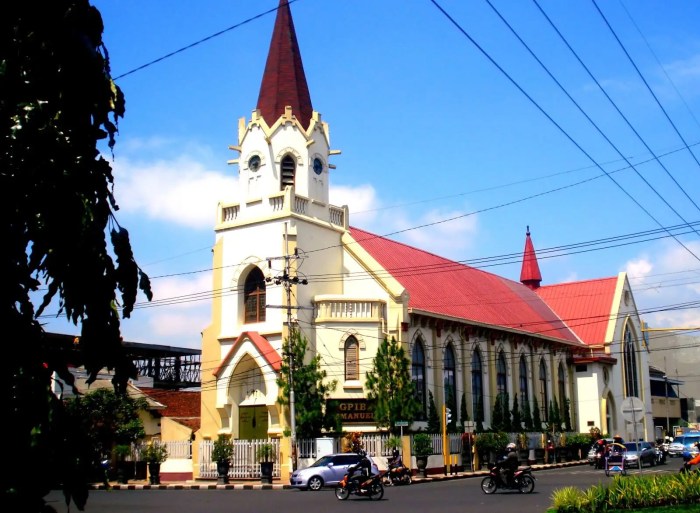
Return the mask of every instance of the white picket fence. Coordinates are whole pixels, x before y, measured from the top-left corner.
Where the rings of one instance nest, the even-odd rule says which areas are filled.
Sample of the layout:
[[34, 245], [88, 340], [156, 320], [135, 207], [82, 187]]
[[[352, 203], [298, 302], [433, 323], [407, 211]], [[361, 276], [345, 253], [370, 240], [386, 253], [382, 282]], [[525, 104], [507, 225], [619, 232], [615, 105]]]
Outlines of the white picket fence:
[[[265, 444], [272, 444], [273, 446], [275, 455], [273, 469], [273, 478], [280, 478], [279, 447], [279, 439], [259, 439], [257, 440], [232, 440], [234, 447], [233, 455], [228, 474], [229, 478], [234, 479], [247, 479], [260, 478], [260, 461], [255, 457], [259, 447]], [[216, 462], [212, 460], [211, 455], [213, 447], [213, 441], [209, 440], [200, 443], [199, 459], [200, 477], [205, 478], [218, 478]]]

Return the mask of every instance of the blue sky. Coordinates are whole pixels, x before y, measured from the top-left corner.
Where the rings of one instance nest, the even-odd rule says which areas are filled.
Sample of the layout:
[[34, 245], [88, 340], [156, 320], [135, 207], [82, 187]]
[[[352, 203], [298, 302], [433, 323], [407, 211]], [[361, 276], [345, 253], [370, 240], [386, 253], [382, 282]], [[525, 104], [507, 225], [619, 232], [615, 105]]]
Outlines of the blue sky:
[[[642, 317], [653, 326], [700, 326], [700, 307], [679, 309], [676, 305], [700, 300], [700, 236], [690, 228], [632, 239], [628, 245], [592, 244], [586, 251], [563, 249], [546, 259], [548, 249], [700, 221], [700, 60], [700, 3], [684, 1], [596, 1], [580, 0], [562, 1], [440, 0], [439, 4], [466, 33], [461, 32], [430, 0], [297, 0], [291, 7], [314, 108], [330, 125], [332, 147], [343, 151], [332, 159], [331, 200], [336, 205], [349, 204], [351, 224], [466, 263], [516, 253], [507, 263], [483, 268], [518, 281], [527, 224], [539, 255], [544, 284], [612, 276], [628, 270]], [[213, 232], [216, 203], [233, 199], [239, 169], [225, 163], [238, 155], [226, 148], [237, 143], [237, 123], [255, 108], [275, 15], [269, 14], [117, 80], [126, 97], [126, 117], [121, 121], [114, 159], [119, 222], [128, 229], [139, 265], [153, 278], [154, 303], [142, 302], [122, 327], [126, 340], [175, 346], [199, 347], [201, 330], [209, 323]], [[277, 0], [167, 1], [108, 0], [94, 2], [102, 14], [114, 78], [152, 61], [277, 6]], [[598, 128], [588, 121], [495, 12], [494, 7]], [[47, 330], [74, 334], [77, 329], [60, 320], [44, 318]], [[588, 69], [591, 77], [538, 9], [538, 4]], [[625, 121], [601, 91], [602, 87], [625, 117]]]

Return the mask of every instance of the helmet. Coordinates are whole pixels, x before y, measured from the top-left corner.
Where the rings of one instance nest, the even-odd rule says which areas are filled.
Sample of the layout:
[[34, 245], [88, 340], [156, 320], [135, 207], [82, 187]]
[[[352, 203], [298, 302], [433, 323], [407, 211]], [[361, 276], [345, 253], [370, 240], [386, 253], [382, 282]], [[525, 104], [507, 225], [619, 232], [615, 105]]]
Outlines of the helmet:
[[511, 442], [506, 446], [506, 450], [509, 452], [512, 452], [516, 450], [516, 444]]

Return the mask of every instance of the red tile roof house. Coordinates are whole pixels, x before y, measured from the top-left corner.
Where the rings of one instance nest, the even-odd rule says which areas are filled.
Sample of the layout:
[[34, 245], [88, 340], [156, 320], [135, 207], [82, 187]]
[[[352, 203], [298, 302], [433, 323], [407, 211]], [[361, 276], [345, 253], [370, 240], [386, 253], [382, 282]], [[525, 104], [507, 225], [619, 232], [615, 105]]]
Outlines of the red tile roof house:
[[164, 408], [155, 412], [160, 428], [159, 439], [168, 445], [168, 458], [161, 466], [160, 478], [162, 482], [193, 480], [193, 467], [192, 463], [193, 453], [191, 444], [195, 438], [194, 433], [200, 428], [201, 410], [201, 395], [199, 391], [177, 390], [170, 390], [143, 387], [139, 389], [151, 399], [163, 405]]
[[[520, 283], [350, 226], [348, 208], [329, 204], [331, 161], [340, 151], [331, 149], [329, 126], [313, 108], [288, 3], [280, 1], [257, 106], [249, 120], [239, 120], [238, 142], [230, 147], [238, 153], [239, 182], [237, 202], [218, 204], [213, 252], [213, 290], [235, 292], [213, 295], [212, 320], [202, 335], [202, 361], [212, 363], [202, 369], [202, 417], [198, 440], [210, 440], [223, 433], [239, 438], [284, 437], [290, 427], [289, 412], [277, 403], [279, 391], [276, 381], [283, 344], [290, 322], [309, 340], [309, 352], [320, 355], [329, 378], [339, 380], [332, 398], [348, 411], [363, 412], [344, 416], [344, 429], [371, 432], [378, 430], [367, 407], [364, 379], [383, 338], [395, 338], [405, 349], [423, 413], [409, 420], [411, 430], [425, 427], [430, 393], [438, 408], [448, 404], [457, 417], [463, 395], [472, 421], [482, 404], [484, 426], [490, 426], [493, 403], [501, 393], [538, 403], [545, 419], [549, 402], [556, 399], [561, 406], [569, 400], [575, 429], [586, 431], [593, 425], [606, 431], [626, 428], [618, 412], [624, 396], [635, 393], [646, 400], [647, 370], [639, 319], [626, 275], [590, 282], [544, 286], [528, 229]], [[281, 476], [284, 481], [292, 468], [288, 447], [283, 446]], [[651, 418], [644, 419], [643, 430], [650, 430]]]

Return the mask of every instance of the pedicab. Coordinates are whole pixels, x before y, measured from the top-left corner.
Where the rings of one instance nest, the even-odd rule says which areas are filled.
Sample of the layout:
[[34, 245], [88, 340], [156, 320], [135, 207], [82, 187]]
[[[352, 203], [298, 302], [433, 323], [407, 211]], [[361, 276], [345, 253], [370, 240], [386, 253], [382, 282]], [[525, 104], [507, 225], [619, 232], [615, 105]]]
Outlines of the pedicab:
[[605, 472], [606, 476], [610, 476], [613, 473], [619, 473], [624, 476], [626, 475], [625, 462], [625, 456], [627, 449], [622, 443], [612, 443], [608, 444], [607, 451], [605, 458]]

